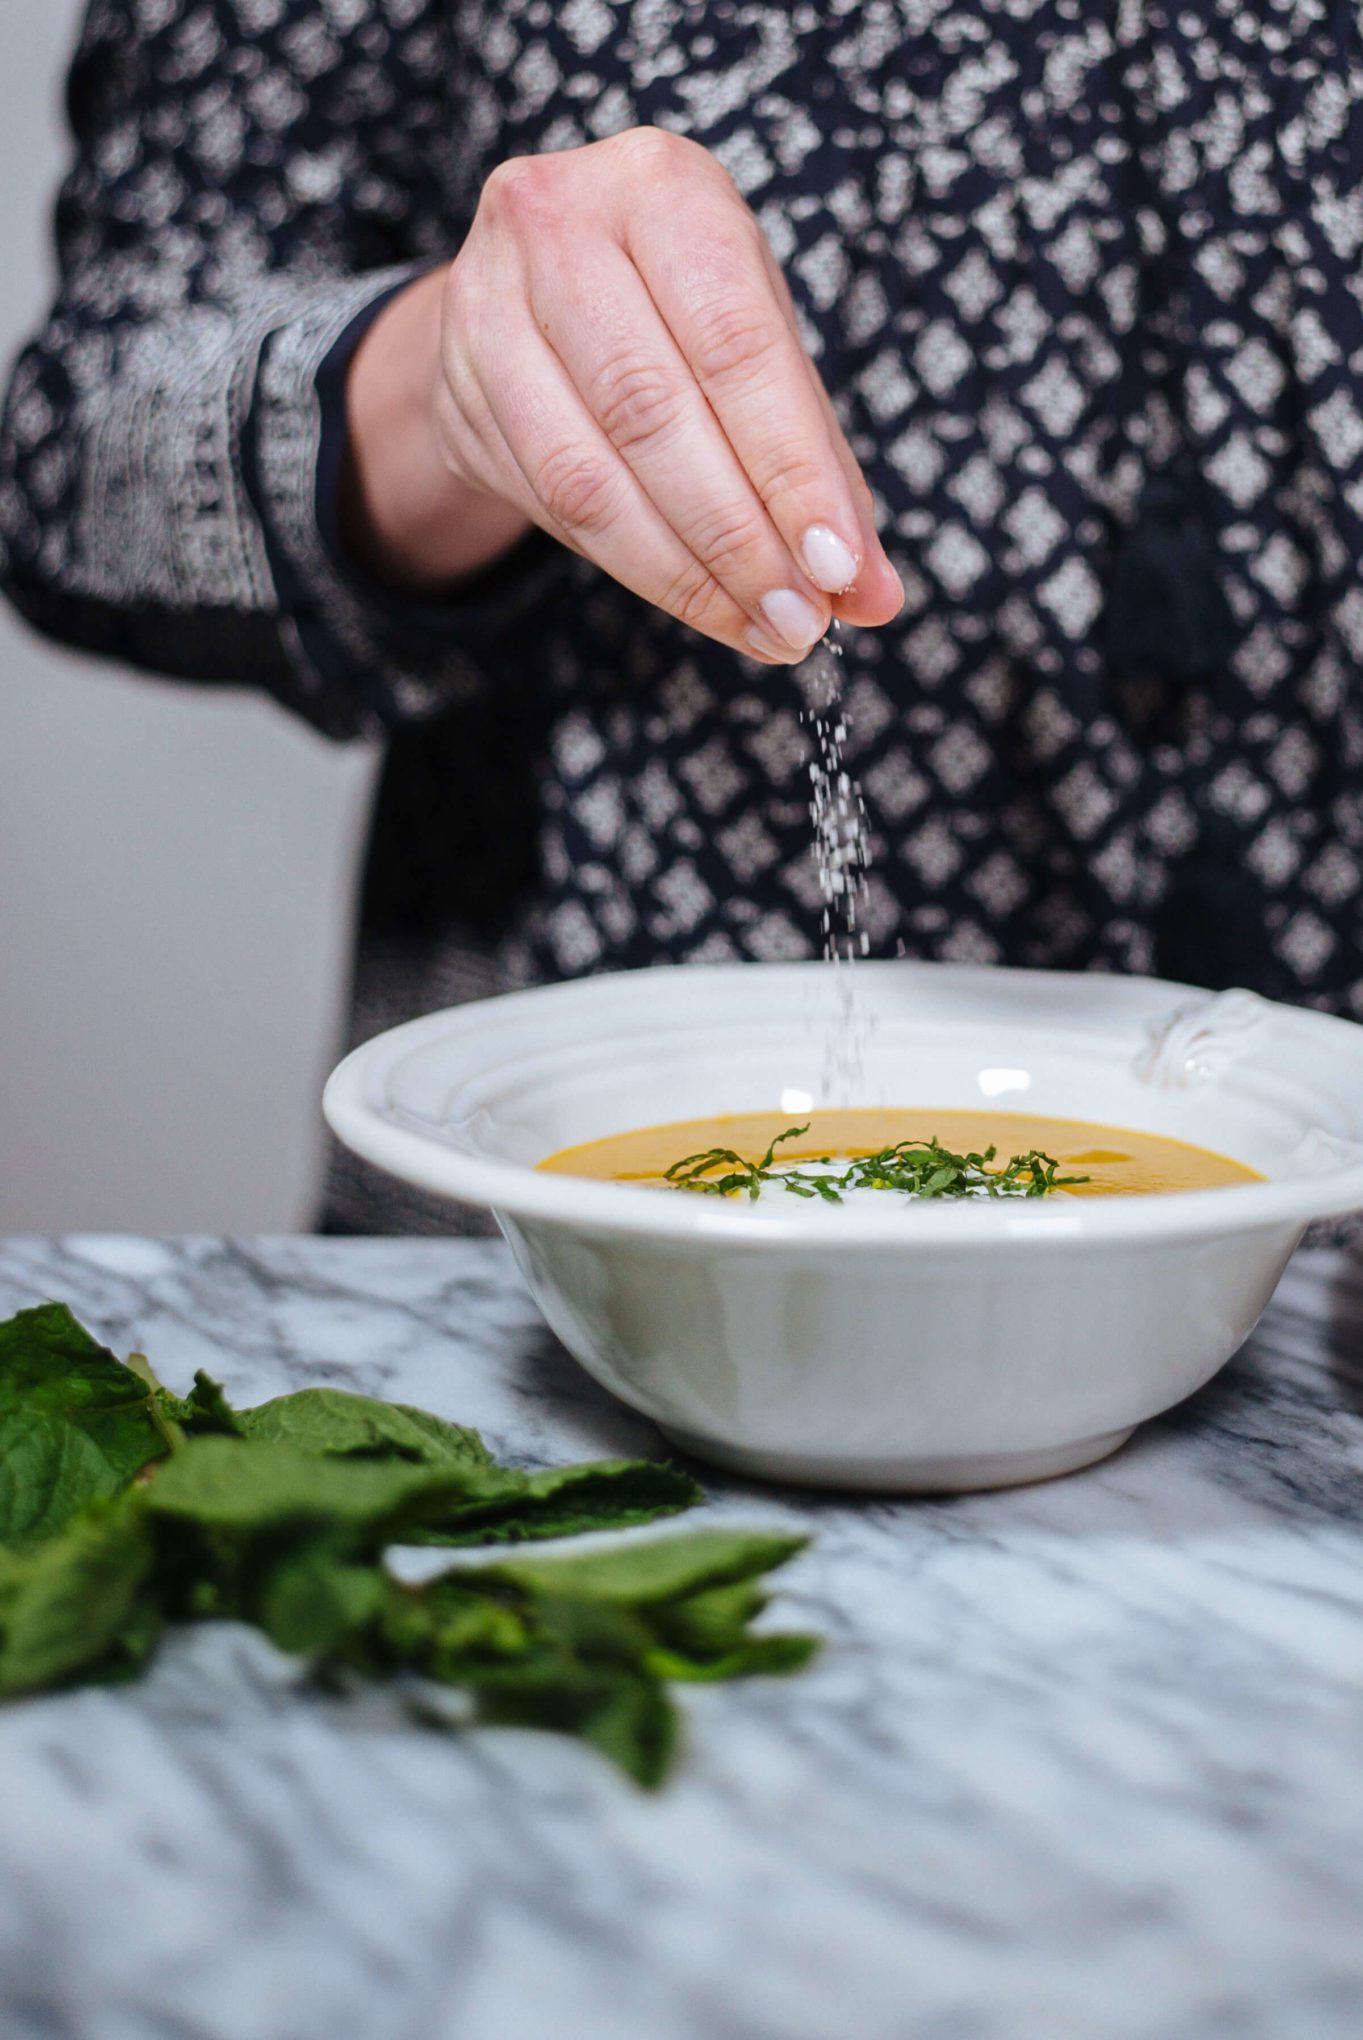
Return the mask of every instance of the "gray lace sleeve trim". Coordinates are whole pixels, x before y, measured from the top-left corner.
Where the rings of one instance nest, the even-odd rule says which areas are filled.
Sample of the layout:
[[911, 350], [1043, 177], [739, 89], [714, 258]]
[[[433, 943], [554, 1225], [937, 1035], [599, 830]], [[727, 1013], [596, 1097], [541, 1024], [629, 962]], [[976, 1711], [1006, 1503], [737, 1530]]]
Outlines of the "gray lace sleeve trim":
[[311, 720], [339, 734], [415, 721], [481, 694], [505, 628], [545, 593], [566, 562], [566, 554], [541, 534], [533, 534], [500, 562], [443, 599], [419, 599], [385, 587], [344, 556], [335, 509], [346, 445], [344, 377], [355, 348], [388, 297], [415, 272], [407, 268], [394, 277], [369, 279], [379, 287], [345, 324], [318, 306], [279, 330], [267, 342], [244, 450], [248, 486], [256, 505], [272, 570], [284, 641], [306, 697], [299, 704]]

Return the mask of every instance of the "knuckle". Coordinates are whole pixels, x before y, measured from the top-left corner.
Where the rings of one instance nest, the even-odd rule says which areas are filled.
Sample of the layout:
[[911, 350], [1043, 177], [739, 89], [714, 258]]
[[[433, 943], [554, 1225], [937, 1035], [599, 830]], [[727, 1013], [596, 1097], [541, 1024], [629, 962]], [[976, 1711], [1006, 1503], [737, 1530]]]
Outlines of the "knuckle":
[[483, 185], [481, 202], [483, 207], [495, 217], [509, 223], [532, 224], [550, 215], [552, 208], [551, 195], [553, 180], [552, 169], [545, 159], [523, 156], [507, 159], [492, 170]]
[[830, 470], [835, 477], [838, 469], [826, 459], [822, 463], [814, 456], [807, 437], [799, 442], [779, 439], [765, 446], [753, 475], [754, 485], [767, 501], [776, 496], [826, 500]]
[[768, 585], [772, 576], [760, 577], [755, 571], [766, 548], [766, 531], [762, 522], [746, 505], [718, 505], [698, 522], [691, 542], [714, 578], [730, 586], [735, 580], [752, 579], [760, 586]]
[[614, 518], [617, 498], [616, 472], [608, 462], [578, 446], [556, 447], [539, 462], [534, 478], [535, 494], [553, 520], [570, 531], [589, 537], [610, 525]]
[[698, 561], [691, 561], [674, 575], [659, 598], [660, 605], [685, 625], [712, 636], [732, 635], [739, 620], [738, 612], [706, 567]]
[[668, 433], [680, 420], [683, 399], [676, 377], [656, 365], [635, 361], [617, 361], [604, 368], [597, 379], [593, 407], [603, 428], [614, 444], [624, 449]]
[[706, 379], [723, 380], [752, 376], [770, 360], [775, 340], [771, 319], [764, 309], [734, 296], [726, 296], [699, 310], [694, 355], [696, 368]]
[[613, 139], [611, 145], [621, 158], [643, 175], [670, 176], [681, 170], [694, 170], [700, 160], [710, 160], [705, 150], [687, 138], [668, 129], [645, 125], [627, 130]]

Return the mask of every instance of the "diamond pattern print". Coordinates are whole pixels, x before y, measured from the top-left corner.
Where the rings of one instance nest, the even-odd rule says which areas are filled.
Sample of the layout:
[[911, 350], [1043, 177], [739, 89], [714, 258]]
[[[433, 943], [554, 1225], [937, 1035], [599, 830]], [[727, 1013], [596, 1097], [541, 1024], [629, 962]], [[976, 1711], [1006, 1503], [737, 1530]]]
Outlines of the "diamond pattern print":
[[[292, 524], [273, 495], [250, 523], [224, 418], [264, 344], [256, 299], [300, 279], [339, 331], [371, 271], [448, 252], [496, 163], [653, 122], [708, 145], [751, 204], [789, 278], [800, 323], [876, 493], [907, 600], [894, 626], [848, 644], [848, 735], [880, 852], [869, 929], [878, 950], [1033, 964], [1148, 970], [1160, 905], [1176, 872], [1218, 858], [1258, 889], [1264, 988], [1363, 1016], [1363, 289], [1363, 27], [1333, 0], [1247, 0], [1214, 8], [1082, 7], [1074, 0], [843, 0], [828, 9], [764, 0], [709, 7], [682, 0], [217, 0], [99, 0], [82, 60], [98, 67], [129, 21], [139, 30], [137, 75], [106, 77], [107, 116], [90, 112], [66, 198], [63, 297], [14, 374], [0, 446], [0, 560], [11, 584], [109, 604], [111, 646], [146, 613], [192, 672], [196, 606], [274, 616], [266, 554], [282, 547], [328, 629], [336, 583], [304, 489]], [[807, 811], [809, 742], [799, 675], [747, 667], [575, 563], [500, 626], [492, 652], [467, 644], [413, 676], [377, 622], [330, 646], [334, 679], [270, 683], [328, 729], [360, 725], [362, 699], [391, 716], [465, 685], [525, 684], [549, 703], [540, 900], [508, 954], [514, 969], [542, 975], [684, 958], [809, 955], [819, 940]], [[1108, 673], [1102, 622], [1115, 554], [1150, 476], [1178, 460], [1191, 474], [1237, 633], [1227, 671], [1174, 689], [1157, 673], [1120, 686]], [[195, 463], [176, 468], [146, 397], [148, 364], [173, 364], [187, 395], [166, 414]], [[300, 416], [320, 353], [274, 340], [269, 361]], [[156, 518], [128, 495], [148, 475], [175, 512]]]

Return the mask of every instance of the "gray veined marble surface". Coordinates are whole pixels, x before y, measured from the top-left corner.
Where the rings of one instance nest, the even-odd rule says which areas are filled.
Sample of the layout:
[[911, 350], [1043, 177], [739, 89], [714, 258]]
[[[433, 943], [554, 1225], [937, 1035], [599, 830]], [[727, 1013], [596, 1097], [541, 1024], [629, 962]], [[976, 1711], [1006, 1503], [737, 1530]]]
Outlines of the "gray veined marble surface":
[[[0, 1714], [0, 2036], [14, 2040], [740, 2040], [1358, 2039], [1363, 2021], [1363, 1263], [1320, 1253], [1297, 1259], [1252, 1343], [1218, 1382], [1105, 1465], [1042, 1488], [947, 1502], [852, 1503], [712, 1481], [713, 1515], [805, 1528], [817, 1542], [788, 1572], [779, 1613], [827, 1634], [827, 1655], [804, 1677], [689, 1693], [690, 1755], [662, 1799], [637, 1794], [589, 1754], [552, 1738], [505, 1732], [448, 1741], [405, 1724], [382, 1696], [346, 1704], [302, 1692], [292, 1666], [240, 1630], [207, 1628], [168, 1650], [142, 1686], [30, 1702]], [[541, 1330], [501, 1247], [471, 1242], [296, 1241], [258, 1245], [76, 1240], [0, 1245], [0, 1309], [62, 1296], [119, 1350], [140, 1343], [174, 1386], [204, 1364], [248, 1402], [317, 1379], [412, 1400], [478, 1424], [504, 1453], [535, 1462], [652, 1448], [649, 1427], [606, 1401]]]

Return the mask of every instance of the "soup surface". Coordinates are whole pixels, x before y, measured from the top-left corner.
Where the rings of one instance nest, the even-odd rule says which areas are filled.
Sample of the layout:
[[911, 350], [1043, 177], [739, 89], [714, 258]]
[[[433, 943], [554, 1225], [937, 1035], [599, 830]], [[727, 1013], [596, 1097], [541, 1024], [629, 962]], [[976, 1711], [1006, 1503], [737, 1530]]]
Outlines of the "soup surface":
[[[888, 1108], [815, 1111], [808, 1115], [808, 1131], [781, 1143], [775, 1154], [780, 1164], [799, 1164], [827, 1156], [847, 1160], [873, 1154], [904, 1141], [935, 1141], [960, 1155], [996, 1148], [995, 1170], [1004, 1168], [1011, 1158], [1038, 1150], [1059, 1163], [1059, 1177], [1084, 1176], [1087, 1181], [1066, 1185], [1063, 1194], [1076, 1196], [1147, 1195], [1243, 1184], [1263, 1180], [1255, 1170], [1219, 1153], [1166, 1137], [1084, 1121], [990, 1111]], [[628, 1131], [559, 1150], [538, 1164], [542, 1170], [582, 1177], [672, 1188], [666, 1172], [687, 1157], [722, 1147], [754, 1162], [793, 1122], [774, 1113], [747, 1113], [667, 1123]], [[859, 1197], [888, 1194], [869, 1189], [852, 1193]], [[762, 1194], [781, 1193], [778, 1185], [767, 1185]]]

